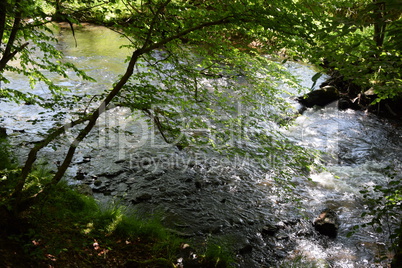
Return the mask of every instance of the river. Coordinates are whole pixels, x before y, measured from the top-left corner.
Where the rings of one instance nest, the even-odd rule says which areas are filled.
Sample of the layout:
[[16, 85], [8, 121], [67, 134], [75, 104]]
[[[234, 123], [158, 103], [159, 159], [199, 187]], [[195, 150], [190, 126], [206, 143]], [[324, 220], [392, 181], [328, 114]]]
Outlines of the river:
[[[365, 186], [385, 185], [390, 178], [385, 173], [388, 167], [401, 167], [402, 149], [400, 143], [402, 128], [391, 122], [361, 111], [346, 110], [340, 112], [334, 104], [322, 109], [308, 109], [288, 128], [279, 130], [297, 144], [327, 153], [321, 161], [327, 169], [310, 173], [311, 181], [295, 177], [292, 182], [297, 186], [292, 193], [279, 191], [270, 177], [244, 162], [236, 163], [226, 161], [214, 155], [195, 154], [164, 145], [163, 140], [144, 127], [147, 123], [141, 114], [132, 114], [125, 108], [115, 108], [101, 117], [90, 138], [81, 145], [67, 174], [71, 184], [86, 183], [92, 187], [97, 198], [101, 200], [119, 200], [143, 212], [160, 213], [167, 225], [175, 229], [178, 234], [199, 241], [212, 240], [227, 241], [237, 254], [238, 267], [309, 267], [312, 262], [318, 267], [386, 267], [386, 262], [377, 262], [381, 254], [386, 254], [389, 243], [386, 232], [378, 234], [369, 227], [359, 229], [352, 237], [347, 236], [354, 225], [371, 220], [369, 216], [361, 217], [361, 213], [368, 207], [359, 191]], [[71, 89], [73, 94], [87, 93], [92, 94], [107, 90], [124, 70], [124, 60], [129, 54], [127, 50], [118, 48], [126, 42], [115, 33], [105, 28], [91, 25], [76, 30], [77, 47], [68, 27], [60, 30], [58, 48], [65, 53], [66, 58], [95, 78], [97, 82], [84, 82], [73, 76], [68, 79], [56, 77], [58, 83]], [[54, 122], [51, 112], [36, 106], [1, 102], [0, 114], [2, 126], [6, 128], [22, 160], [32, 141], [40, 139], [39, 132], [45, 132]], [[334, 239], [317, 234], [312, 226], [312, 220], [325, 208], [330, 208], [337, 212], [341, 223], [338, 236]], [[316, 73], [311, 66], [294, 63], [286, 63], [287, 69], [300, 78], [304, 86], [311, 87], [311, 77]], [[10, 87], [28, 88], [30, 83], [18, 75], [12, 75]], [[54, 150], [49, 147], [42, 152], [41, 157], [54, 159], [63, 153], [62, 149]], [[46, 86], [39, 83], [32, 92], [41, 95], [47, 94]], [[117, 126], [126, 131], [130, 131], [132, 135], [111, 131]], [[80, 181], [73, 179], [77, 173], [84, 174], [84, 180]], [[295, 203], [288, 201], [289, 195], [301, 202]], [[36, 119], [42, 120], [35, 124], [29, 122]], [[147, 142], [152, 135], [152, 143]]]

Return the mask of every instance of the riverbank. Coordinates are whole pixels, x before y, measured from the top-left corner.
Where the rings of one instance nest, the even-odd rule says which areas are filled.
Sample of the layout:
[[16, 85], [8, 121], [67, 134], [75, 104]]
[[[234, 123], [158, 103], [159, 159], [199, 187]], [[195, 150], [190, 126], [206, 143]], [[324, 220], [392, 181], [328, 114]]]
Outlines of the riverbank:
[[400, 108], [402, 105], [402, 96], [394, 96], [393, 98], [377, 100], [378, 96], [372, 88], [363, 88], [355, 83], [351, 79], [347, 79], [337, 71], [332, 69], [328, 69], [328, 73], [329, 78], [323, 83], [319, 87], [332, 86], [339, 90], [339, 109], [345, 109], [349, 108], [357, 110], [367, 111], [381, 117], [398, 121], [400, 125], [402, 122], [402, 111]]
[[92, 198], [79, 193], [65, 184], [59, 184], [51, 196], [24, 214], [23, 217], [2, 227], [0, 239], [0, 256], [4, 267], [189, 267], [228, 267], [232, 260], [230, 254], [220, 245], [215, 244], [205, 245], [196, 249], [191, 246], [191, 242], [179, 237], [163, 226], [156, 215], [140, 215], [122, 206], [114, 205], [103, 207]]
[[[175, 230], [167, 228], [163, 223], [164, 213], [146, 212], [142, 213], [125, 205], [119, 203], [117, 199], [112, 202], [103, 202], [95, 199], [91, 192], [86, 191], [85, 185], [68, 185], [67, 180], [57, 184], [47, 196], [40, 200], [23, 213], [16, 216], [10, 213], [8, 207], [13, 205], [9, 202], [9, 197], [20, 172], [20, 168], [12, 150], [4, 136], [0, 141], [0, 258], [2, 267], [185, 267], [228, 267], [233, 261], [232, 256], [227, 248], [222, 244], [210, 241], [196, 244], [192, 239], [180, 237]], [[44, 164], [35, 167], [28, 179], [28, 186], [25, 191], [30, 192], [34, 189], [43, 187], [52, 175], [52, 170]]]

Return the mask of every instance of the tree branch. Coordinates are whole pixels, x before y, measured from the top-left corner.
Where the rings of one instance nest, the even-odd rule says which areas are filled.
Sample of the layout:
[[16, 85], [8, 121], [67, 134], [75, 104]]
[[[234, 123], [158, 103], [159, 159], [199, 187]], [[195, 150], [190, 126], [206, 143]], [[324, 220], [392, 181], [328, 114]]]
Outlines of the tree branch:
[[149, 29], [148, 34], [144, 43], [144, 46], [147, 46], [151, 40], [151, 38], [154, 28], [155, 25], [158, 20], [159, 13], [160, 14], [161, 14], [163, 10], [171, 1], [172, 0], [167, 0], [165, 3], [160, 6], [153, 18], [150, 25]]
[[81, 130], [74, 140], [70, 145], [67, 153], [63, 161], [59, 167], [56, 173], [48, 184], [43, 187], [43, 190], [35, 195], [24, 200], [20, 199], [21, 195], [22, 187], [19, 193], [15, 209], [18, 212], [24, 211], [26, 209], [34, 203], [41, 199], [39, 198], [46, 195], [50, 192], [54, 185], [55, 185], [61, 180], [70, 164], [72, 160], [76, 150], [78, 146], [85, 138], [88, 135], [95, 125], [97, 120], [102, 113], [105, 112], [106, 108], [127, 82], [133, 73], [135, 65], [138, 60], [144, 53], [140, 48], [133, 53], [125, 73], [104, 100], [93, 113], [92, 115], [88, 116], [88, 122], [84, 129]]
[[180, 38], [192, 32], [208, 27], [218, 25], [231, 23], [230, 18], [233, 18], [233, 16], [227, 16], [229, 17], [222, 18], [218, 20], [204, 23], [201, 24], [190, 28], [180, 32], [177, 34], [170, 37], [164, 39], [147, 47], [143, 47], [144, 53], [147, 53], [155, 49], [159, 48], [172, 41]]
[[30, 44], [27, 42], [26, 42], [18, 48], [13, 52], [8, 54], [4, 53], [3, 57], [0, 61], [0, 71], [1, 71], [5, 68], [7, 64], [15, 55], [21, 51]]
[[164, 133], [163, 130], [162, 124], [160, 122], [159, 117], [158, 119], [157, 115], [153, 115], [149, 109], [143, 109], [142, 111], [146, 113], [150, 118], [152, 118], [160, 133], [162, 137], [166, 143], [170, 143], [169, 142]]
[[[195, 31], [208, 27], [221, 24], [230, 23], [229, 16], [218, 20], [204, 23], [190, 28], [154, 44], [152, 44], [147, 47], [147, 43], [144, 44], [143, 48], [135, 50], [132, 55], [125, 73], [115, 85], [111, 91], [104, 100], [94, 112], [86, 118], [88, 122], [84, 129], [82, 129], [70, 145], [64, 160], [59, 167], [56, 173], [48, 184], [38, 193], [34, 196], [21, 200], [21, 193], [29, 172], [36, 158], [38, 151], [49, 143], [48, 139], [39, 144], [32, 149], [29, 155], [24, 172], [18, 186], [18, 189], [13, 193], [13, 197], [16, 197], [15, 211], [18, 212], [22, 211], [30, 207], [34, 203], [38, 201], [42, 196], [46, 196], [51, 190], [63, 177], [72, 160], [78, 146], [86, 137], [94, 127], [98, 118], [106, 109], [106, 108], [119, 93], [132, 75], [137, 62], [141, 56], [174, 40]], [[55, 138], [48, 138], [52, 140]]]
[[[133, 10], [139, 14], [143, 13], [142, 12], [136, 8], [133, 4], [130, 3], [130, 1], [126, 1], [124, 0], [122, 1], [125, 6], [128, 7]], [[134, 15], [132, 11], [131, 13], [133, 15]]]
[[16, 39], [19, 28], [21, 21], [21, 17], [22, 13], [19, 9], [19, 2], [16, 3], [17, 12], [16, 12], [14, 21], [13, 25], [8, 42], [5, 50], [3, 56], [3, 58], [8, 56], [10, 53]]
[[14, 198], [17, 202], [20, 201], [20, 195], [22, 191], [23, 187], [26, 182], [28, 176], [32, 169], [32, 167], [37, 158], [37, 155], [40, 150], [45, 147], [51, 142], [71, 128], [88, 120], [88, 116], [84, 118], [81, 118], [65, 124], [54, 131], [50, 134], [43, 140], [36, 144], [30, 151], [27, 159], [23, 168], [17, 185], [14, 189], [14, 191], [10, 197]]
[[6, 22], [7, 6], [7, 1], [0, 1], [0, 46], [1, 48], [3, 36], [4, 34], [4, 30], [6, 26]]
[[27, 44], [24, 47], [24, 45], [12, 53], [11, 52], [12, 49], [17, 36], [17, 34], [20, 29], [19, 27], [21, 22], [22, 12], [19, 5], [20, 5], [20, 1], [16, 1], [15, 6], [16, 11], [12, 29], [5, 49], [3, 55], [3, 56], [0, 61], [0, 72], [2, 72], [9, 60], [11, 60], [15, 55], [17, 53], [24, 48]]

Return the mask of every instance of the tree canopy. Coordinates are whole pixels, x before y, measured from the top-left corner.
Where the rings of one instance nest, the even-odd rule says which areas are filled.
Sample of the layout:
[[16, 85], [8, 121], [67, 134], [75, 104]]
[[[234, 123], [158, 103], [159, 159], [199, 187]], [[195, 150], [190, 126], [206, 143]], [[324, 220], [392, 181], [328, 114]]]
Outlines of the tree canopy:
[[390, 98], [400, 98], [401, 78], [401, 45], [400, 38], [402, 11], [402, 4], [401, 0], [371, 1], [328, 1], [317, 4], [310, 4], [312, 12], [317, 15], [322, 11], [321, 19], [319, 19], [319, 29], [315, 34], [316, 43], [308, 53], [311, 61], [331, 68], [343, 76], [343, 79], [358, 86], [356, 94], [372, 89], [377, 95], [375, 102]]
[[[274, 131], [266, 128], [264, 122], [278, 121], [286, 117], [289, 107], [277, 93], [277, 83], [290, 83], [295, 85], [295, 81], [280, 64], [268, 60], [262, 53], [272, 52], [287, 42], [312, 42], [307, 30], [315, 28], [311, 21], [300, 15], [305, 13], [304, 7], [289, 1], [268, 4], [263, 1], [150, 1], [124, 2], [109, 2], [110, 5], [119, 4], [121, 9], [113, 27], [131, 42], [126, 46], [133, 51], [127, 62], [127, 70], [111, 88], [105, 91], [96, 109], [78, 117], [68, 124], [56, 124], [54, 129], [49, 130], [44, 139], [33, 147], [29, 154], [11, 195], [16, 210], [23, 209], [61, 180], [71, 162], [75, 152], [81, 141], [90, 133], [100, 115], [107, 110], [112, 103], [142, 111], [153, 119], [167, 142], [175, 141], [180, 148], [194, 143], [208, 146], [228, 155], [237, 153], [248, 154], [247, 145], [243, 141], [259, 143], [259, 153], [252, 155], [257, 160], [276, 150], [291, 151], [291, 143]], [[2, 89], [6, 96], [25, 100], [29, 97], [39, 104], [55, 108], [59, 105], [71, 104], [62, 93], [61, 89], [43, 74], [43, 69], [66, 77], [66, 68], [71, 68], [85, 79], [90, 78], [70, 63], [61, 60], [61, 53], [52, 47], [53, 37], [44, 17], [49, 15], [40, 3], [27, 3], [8, 1], [6, 7], [3, 42], [11, 49], [5, 49], [3, 55], [4, 66], [2, 80], [7, 83], [5, 71], [23, 72], [31, 77], [33, 83], [38, 80], [46, 82], [53, 96], [53, 101], [45, 100], [40, 96], [27, 96], [13, 89]], [[58, 138], [68, 129], [79, 126], [79, 133], [68, 147], [67, 154], [53, 177], [40, 192], [25, 196], [23, 191], [39, 151]], [[286, 154], [280, 154], [287, 158], [276, 161], [288, 164], [286, 169], [277, 170], [279, 179], [305, 166], [308, 161], [301, 156], [293, 158]], [[209, 134], [201, 138], [183, 134], [184, 128], [208, 130]], [[47, 55], [33, 59], [31, 52], [38, 49]], [[11, 59], [21, 62], [21, 68], [12, 68]], [[212, 88], [206, 88], [203, 84], [203, 78], [212, 81]], [[56, 7], [65, 6], [74, 3], [56, 1]], [[29, 39], [34, 43], [30, 46], [24, 42]], [[266, 107], [277, 106], [276, 111]], [[235, 111], [243, 105], [242, 112]], [[143, 66], [142, 71], [136, 66]], [[23, 52], [30, 56], [25, 58]], [[166, 68], [169, 64], [174, 68]], [[34, 17], [29, 19], [26, 14]]]

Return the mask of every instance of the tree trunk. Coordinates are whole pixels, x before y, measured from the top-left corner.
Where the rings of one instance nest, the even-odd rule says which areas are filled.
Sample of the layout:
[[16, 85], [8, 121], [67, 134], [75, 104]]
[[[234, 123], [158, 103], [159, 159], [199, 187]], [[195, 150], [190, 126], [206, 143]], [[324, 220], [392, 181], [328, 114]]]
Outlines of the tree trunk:
[[0, 48], [2, 44], [2, 41], [6, 24], [6, 17], [7, 1], [3, 0], [1, 0], [0, 3]]
[[[124, 75], [114, 87], [104, 100], [89, 118], [88, 122], [85, 128], [81, 130], [73, 142], [71, 143], [63, 162], [59, 167], [56, 173], [49, 184], [44, 187], [43, 190], [33, 197], [26, 198], [22, 196], [22, 188], [20, 187], [13, 193], [14, 201], [14, 213], [19, 213], [30, 207], [38, 201], [44, 196], [46, 196], [63, 177], [73, 158], [77, 147], [81, 143], [94, 127], [98, 118], [106, 109], [106, 108], [127, 82], [133, 73], [135, 65], [139, 58], [145, 53], [140, 49], [134, 52]], [[22, 180], [19, 182], [23, 182], [22, 186], [26, 183]], [[37, 152], [36, 147], [35, 150], [35, 155]], [[33, 165], [33, 162], [28, 164]]]
[[[185, 30], [175, 35], [173, 35], [157, 43], [153, 43], [149, 35], [142, 48], [135, 50], [132, 55], [125, 73], [97, 109], [87, 118], [88, 122], [85, 128], [81, 130], [75, 139], [70, 145], [67, 153], [62, 164], [59, 167], [51, 182], [44, 186], [42, 191], [31, 197], [24, 197], [22, 190], [27, 178], [20, 180], [12, 195], [12, 198], [14, 202], [13, 211], [14, 215], [24, 211], [36, 203], [49, 193], [50, 193], [53, 188], [63, 177], [72, 160], [78, 146], [86, 137], [94, 127], [99, 116], [104, 112], [110, 103], [119, 93], [134, 72], [134, 68], [139, 58], [143, 55], [163, 46], [168, 43], [192, 32], [211, 26], [230, 23], [229, 17], [225, 17], [215, 21], [207, 22], [195, 26]], [[31, 151], [28, 158], [27, 163], [30, 167], [23, 167], [27, 175], [36, 159], [36, 154], [42, 147], [34, 147]], [[154, 30], [151, 24], [150, 33]], [[158, 14], [154, 16], [157, 18]]]
[[22, 13], [20, 9], [20, 5], [19, 1], [16, 1], [15, 6], [15, 10], [14, 20], [11, 32], [10, 33], [7, 44], [2, 57], [0, 60], [0, 72], [2, 72], [9, 61], [21, 50], [27, 45], [27, 43], [18, 48], [13, 52], [10, 52], [13, 50], [21, 22]]
[[386, 5], [384, 1], [374, 0], [373, 1], [373, 2], [376, 7], [374, 11], [374, 36], [373, 38], [375, 43], [378, 48], [383, 46], [384, 41], [385, 37], [386, 24], [385, 20], [386, 10]]
[[62, 11], [61, 0], [56, 0], [55, 7], [55, 12], [52, 17], [52, 21], [60, 22], [63, 21], [63, 15]]
[[398, 244], [391, 266], [393, 268], [398, 268], [402, 267], [402, 219], [401, 222], [399, 230], [399, 237]]
[[13, 199], [17, 200], [16, 204], [20, 198], [21, 193], [30, 172], [31, 172], [33, 164], [34, 164], [37, 158], [37, 155], [40, 150], [45, 147], [51, 142], [67, 131], [69, 129], [79, 124], [86, 122], [89, 119], [86, 117], [84, 117], [66, 124], [62, 126], [55, 130], [50, 134], [43, 140], [35, 145], [30, 151], [21, 172], [21, 174], [16, 186], [15, 185], [14, 190], [11, 196]]

